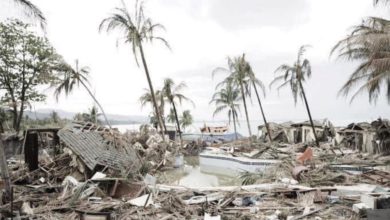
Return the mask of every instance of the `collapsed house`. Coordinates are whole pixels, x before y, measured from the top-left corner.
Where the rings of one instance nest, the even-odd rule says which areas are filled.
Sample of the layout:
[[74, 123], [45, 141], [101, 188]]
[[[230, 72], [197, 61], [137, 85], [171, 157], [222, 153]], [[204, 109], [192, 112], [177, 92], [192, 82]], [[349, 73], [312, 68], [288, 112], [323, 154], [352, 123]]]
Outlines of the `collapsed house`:
[[[119, 146], [120, 140], [117, 140], [111, 130], [103, 127], [97, 126], [91, 123], [82, 123], [74, 122], [61, 129], [30, 129], [26, 131], [24, 146], [25, 162], [28, 164], [30, 171], [38, 169], [38, 159], [39, 151], [43, 150], [38, 148], [43, 145], [38, 142], [43, 133], [52, 133], [53, 144], [46, 145], [45, 153], [53, 156], [59, 152], [66, 152], [76, 158], [79, 169], [80, 172], [89, 176], [98, 171], [110, 169], [118, 172], [131, 169], [137, 170], [139, 166], [139, 157], [135, 149], [130, 146]], [[105, 139], [104, 136], [112, 136], [113, 139]], [[49, 148], [46, 146], [52, 146]]]
[[[315, 141], [315, 139], [312, 127], [310, 121], [306, 121], [298, 123], [287, 122], [279, 124], [271, 122], [268, 125], [271, 132], [272, 141], [292, 144], [305, 143], [311, 143]], [[313, 122], [316, 134], [320, 141], [329, 141], [333, 137], [335, 133], [332, 123], [326, 119], [322, 122], [315, 120]], [[267, 141], [268, 139], [268, 133], [266, 128], [263, 124], [258, 127], [260, 139]]]
[[352, 123], [337, 132], [336, 140], [336, 144], [353, 150], [357, 150], [370, 153], [375, 153], [375, 140], [374, 142], [375, 131], [368, 122], [362, 122], [360, 123]]
[[337, 132], [336, 140], [336, 144], [340, 145], [344, 147], [372, 154], [376, 154], [381, 153], [386, 154], [390, 154], [390, 124], [389, 120], [378, 119], [370, 123], [366, 122], [354, 123], [349, 124], [346, 128], [342, 129]]

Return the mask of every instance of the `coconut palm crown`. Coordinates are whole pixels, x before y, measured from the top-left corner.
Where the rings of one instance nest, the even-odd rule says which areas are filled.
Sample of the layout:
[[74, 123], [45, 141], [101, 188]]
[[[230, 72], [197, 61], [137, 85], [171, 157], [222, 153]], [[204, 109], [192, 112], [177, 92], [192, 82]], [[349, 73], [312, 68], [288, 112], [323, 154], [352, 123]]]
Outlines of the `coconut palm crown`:
[[348, 61], [357, 61], [361, 63], [358, 66], [352, 73], [349, 78], [340, 89], [339, 94], [346, 96], [352, 93], [351, 102], [360, 94], [367, 92], [370, 103], [376, 103], [377, 100], [383, 88], [387, 97], [388, 103], [390, 103], [390, 21], [382, 18], [374, 17], [369, 17], [363, 21], [360, 25], [354, 26], [352, 32], [345, 38], [339, 41], [334, 47], [331, 52], [331, 55], [337, 53], [339, 58], [345, 59]]

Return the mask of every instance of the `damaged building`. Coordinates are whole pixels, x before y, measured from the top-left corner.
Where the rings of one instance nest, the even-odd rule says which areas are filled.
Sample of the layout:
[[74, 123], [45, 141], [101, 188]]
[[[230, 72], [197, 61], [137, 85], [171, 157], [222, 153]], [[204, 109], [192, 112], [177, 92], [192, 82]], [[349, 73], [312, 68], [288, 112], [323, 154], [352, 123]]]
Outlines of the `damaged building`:
[[342, 129], [337, 132], [336, 140], [336, 144], [348, 148], [355, 150], [372, 154], [376, 154], [380, 153], [385, 154], [390, 154], [390, 125], [389, 120], [378, 119], [370, 123], [366, 122], [354, 123], [349, 124], [347, 127]]
[[[268, 123], [269, 128], [271, 132], [272, 141], [292, 144], [305, 143], [311, 143], [315, 141], [313, 130], [311, 126], [310, 121], [298, 122], [300, 123], [287, 122], [279, 124], [274, 122]], [[313, 122], [317, 137], [322, 141], [329, 141], [334, 137], [335, 133], [332, 123], [326, 119], [322, 122], [314, 120]], [[266, 127], [263, 125], [258, 126], [259, 133], [259, 137], [264, 141], [268, 141], [268, 135]]]

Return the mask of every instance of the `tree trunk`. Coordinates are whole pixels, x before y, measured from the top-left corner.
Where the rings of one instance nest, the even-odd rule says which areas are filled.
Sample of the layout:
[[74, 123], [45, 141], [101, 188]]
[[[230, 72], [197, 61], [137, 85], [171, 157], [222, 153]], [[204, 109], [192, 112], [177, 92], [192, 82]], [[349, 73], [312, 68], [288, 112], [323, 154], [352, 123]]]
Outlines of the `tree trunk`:
[[0, 133], [0, 164], [2, 179], [4, 184], [5, 192], [5, 198], [8, 202], [11, 198], [11, 184], [9, 175], [7, 162], [6, 160], [6, 156], [4, 152], [3, 137]]
[[16, 102], [14, 102], [13, 105], [14, 105], [13, 107], [12, 114], [13, 118], [11, 119], [13, 119], [13, 123], [12, 126], [15, 131], [17, 130], [17, 124], [18, 116], [18, 112], [16, 104]]
[[235, 112], [232, 112], [233, 116], [234, 131], [235, 133], [235, 140], [238, 140], [238, 138], [236, 126], [236, 119]]
[[272, 143], [272, 137], [271, 132], [269, 128], [269, 126], [266, 119], [262, 105], [259, 94], [258, 95], [258, 91], [255, 83], [253, 82], [255, 81], [252, 81], [253, 85], [256, 95], [259, 105], [261, 111], [262, 117], [268, 133], [268, 138], [269, 136], [270, 143]]
[[182, 144], [183, 144], [182, 141], [182, 134], [180, 126], [180, 124], [177, 112], [174, 101], [172, 99], [171, 101], [173, 108], [175, 116], [175, 118], [178, 130], [180, 141], [181, 147], [183, 147]]
[[315, 140], [317, 147], [320, 147], [319, 143], [315, 129], [311, 114], [307, 100], [306, 95], [304, 89], [300, 80], [298, 79], [300, 87], [301, 87], [302, 95], [303, 96], [306, 108], [309, 118], [312, 129], [315, 139]]
[[162, 122], [164, 130], [167, 131], [166, 122], [165, 121], [163, 108], [165, 107], [163, 105], [161, 110], [160, 108], [160, 113], [162, 118]]
[[252, 138], [252, 134], [250, 125], [248, 113], [247, 108], [245, 96], [244, 89], [242, 83], [242, 81], [240, 81], [240, 87], [243, 100], [244, 107], [246, 119], [249, 133], [250, 139], [250, 144], [252, 143], [251, 138]]
[[[106, 123], [109, 127], [111, 130], [112, 128], [110, 122], [109, 122], [107, 117], [103, 108], [96, 98], [93, 94], [89, 89], [85, 83], [81, 80], [80, 81], [80, 82], [87, 91], [88, 93], [94, 101], [98, 106], [102, 112], [104, 118]], [[97, 115], [95, 115], [96, 120], [97, 122]]]
[[163, 128], [162, 120], [161, 115], [159, 112], [159, 110], [157, 104], [153, 87], [149, 72], [146, 62], [142, 45], [142, 43], [140, 43], [139, 48], [143, 65], [147, 79], [149, 87], [151, 94], [154, 107], [157, 118], [158, 118], [159, 126], [162, 132], [163, 139], [165, 139], [165, 132]]
[[16, 134], [18, 135], [20, 130], [20, 126], [22, 119], [24, 111], [24, 95], [22, 95], [21, 105], [20, 108], [17, 121], [17, 125], [15, 129], [16, 130]]

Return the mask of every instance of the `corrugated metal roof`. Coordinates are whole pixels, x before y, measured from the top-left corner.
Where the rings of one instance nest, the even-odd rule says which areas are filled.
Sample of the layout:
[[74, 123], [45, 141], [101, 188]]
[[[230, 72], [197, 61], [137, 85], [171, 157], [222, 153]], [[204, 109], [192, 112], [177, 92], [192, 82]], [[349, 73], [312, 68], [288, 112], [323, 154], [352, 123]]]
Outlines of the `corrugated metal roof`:
[[58, 135], [61, 141], [75, 153], [85, 164], [89, 169], [93, 170], [98, 165], [107, 166], [113, 169], [120, 170], [124, 168], [129, 167], [137, 163], [138, 158], [137, 158], [135, 153], [130, 155], [122, 153], [115, 149], [109, 149], [105, 143], [103, 137], [98, 132], [92, 131], [86, 131], [82, 132], [76, 129], [72, 129], [68, 127], [63, 129], [58, 132]]

